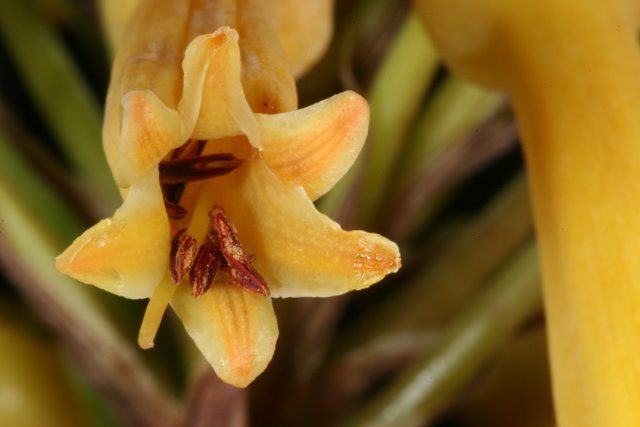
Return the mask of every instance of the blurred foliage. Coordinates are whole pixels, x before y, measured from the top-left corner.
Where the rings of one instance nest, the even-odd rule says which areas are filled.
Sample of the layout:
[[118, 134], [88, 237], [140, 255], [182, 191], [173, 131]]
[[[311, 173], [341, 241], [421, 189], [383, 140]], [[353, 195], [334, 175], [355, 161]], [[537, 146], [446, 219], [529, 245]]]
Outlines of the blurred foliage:
[[368, 291], [334, 298], [275, 301], [282, 335], [271, 367], [246, 391], [233, 391], [213, 379], [172, 316], [165, 322], [155, 350], [142, 353], [134, 343], [143, 305], [109, 296], [53, 273], [53, 256], [84, 228], [112, 211], [118, 197], [107, 171], [100, 142], [100, 117], [109, 69], [95, 4], [78, 0], [7, 0], [0, 3], [0, 259], [3, 273], [0, 292], [0, 424], [16, 426], [206, 425], [204, 419], [233, 420], [234, 425], [273, 426], [383, 425], [406, 426], [553, 426], [537, 270], [526, 187], [513, 119], [504, 99], [452, 77], [442, 68], [426, 34], [405, 1], [377, 0], [337, 2], [335, 38], [324, 59], [298, 85], [303, 106], [348, 87], [362, 92], [371, 102], [372, 122], [369, 142], [357, 164], [334, 191], [318, 202], [321, 208], [349, 228], [359, 227], [387, 234], [398, 241], [403, 255], [404, 270]]

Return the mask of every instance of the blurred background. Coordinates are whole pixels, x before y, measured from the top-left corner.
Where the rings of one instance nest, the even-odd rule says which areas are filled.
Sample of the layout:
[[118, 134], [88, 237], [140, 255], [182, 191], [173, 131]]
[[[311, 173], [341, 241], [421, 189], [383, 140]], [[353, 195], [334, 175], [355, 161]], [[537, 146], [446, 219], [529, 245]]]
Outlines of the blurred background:
[[333, 298], [274, 300], [281, 335], [270, 367], [248, 388], [240, 391], [217, 380], [171, 313], [167, 313], [153, 351], [140, 351], [135, 340], [146, 302], [121, 299], [58, 274], [53, 267], [53, 258], [81, 232], [119, 207], [119, 197], [103, 157], [100, 133], [112, 51], [103, 37], [99, 5], [89, 0], [1, 0], [0, 5], [0, 426], [431, 426], [444, 427], [481, 426], [549, 427], [554, 426], [538, 271], [525, 173], [508, 99], [450, 75], [441, 64], [429, 37], [406, 0], [352, 0], [335, 5], [335, 34], [331, 45], [321, 62], [297, 84], [302, 107], [349, 88], [367, 97], [371, 108], [371, 127], [366, 147], [353, 169], [317, 206], [345, 228], [379, 232], [400, 244], [403, 270], [367, 290]]

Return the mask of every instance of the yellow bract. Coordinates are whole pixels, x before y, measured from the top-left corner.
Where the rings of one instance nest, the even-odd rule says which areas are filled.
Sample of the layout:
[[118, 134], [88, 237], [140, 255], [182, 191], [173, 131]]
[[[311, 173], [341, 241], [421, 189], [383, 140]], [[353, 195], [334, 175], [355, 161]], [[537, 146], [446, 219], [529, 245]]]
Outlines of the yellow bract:
[[[140, 345], [150, 347], [167, 304], [171, 304], [199, 349], [224, 381], [245, 387], [264, 369], [273, 355], [278, 329], [270, 299], [235, 285], [223, 267], [210, 289], [198, 298], [192, 297], [187, 278], [175, 286], [168, 273], [172, 237], [182, 228], [202, 246], [210, 227], [209, 213], [213, 206], [222, 206], [247, 253], [255, 256], [254, 267], [264, 277], [273, 296], [330, 296], [366, 287], [401, 267], [397, 245], [378, 235], [357, 231], [347, 232], [315, 209], [312, 201], [328, 191], [353, 163], [366, 138], [369, 116], [367, 101], [353, 92], [342, 93], [305, 109], [297, 110], [297, 96], [290, 63], [259, 1], [229, 1], [141, 0], [125, 31], [115, 60], [107, 102], [103, 138], [108, 161], [126, 200], [114, 215], [86, 231], [56, 260], [59, 271], [127, 298], [151, 298], [140, 333]], [[207, 142], [201, 155], [232, 154], [243, 161], [240, 167], [222, 176], [186, 184], [179, 203], [186, 213], [184, 218], [169, 217], [165, 206], [166, 188], [161, 187], [159, 166], [180, 148], [197, 141]], [[277, 18], [299, 17], [300, 9]], [[298, 69], [306, 68], [311, 60], [306, 58]]]
[[456, 71], [481, 83], [507, 91], [511, 95], [522, 134], [533, 196], [537, 234], [540, 241], [556, 410], [560, 427], [615, 427], [640, 425], [640, 237], [640, 62], [638, 39], [640, 2], [635, 0], [593, 1], [572, 0], [558, 1], [491, 0], [479, 2], [468, 0], [416, 0], [416, 5], [448, 64]]

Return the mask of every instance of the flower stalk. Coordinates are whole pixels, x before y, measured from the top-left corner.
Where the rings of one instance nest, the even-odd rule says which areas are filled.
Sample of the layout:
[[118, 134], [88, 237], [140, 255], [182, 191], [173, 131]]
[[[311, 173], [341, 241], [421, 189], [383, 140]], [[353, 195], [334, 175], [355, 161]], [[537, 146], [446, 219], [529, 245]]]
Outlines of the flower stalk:
[[461, 0], [454, 9], [449, 1], [415, 1], [444, 58], [454, 70], [479, 83], [509, 92], [518, 118], [530, 177], [537, 233], [540, 245], [546, 312], [548, 320], [554, 395], [559, 427], [584, 426], [612, 427], [640, 425], [640, 379], [638, 319], [640, 304], [640, 238], [639, 192], [640, 138], [640, 54], [637, 41], [639, 3], [635, 1], [587, 2], [575, 0], [562, 2], [546, 1], [532, 2], [495, 0], [481, 3]]

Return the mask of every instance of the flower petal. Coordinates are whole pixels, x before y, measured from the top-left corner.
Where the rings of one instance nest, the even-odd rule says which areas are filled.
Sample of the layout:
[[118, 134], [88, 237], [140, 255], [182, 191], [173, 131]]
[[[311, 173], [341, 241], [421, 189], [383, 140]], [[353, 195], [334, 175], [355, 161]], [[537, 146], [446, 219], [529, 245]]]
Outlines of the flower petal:
[[162, 278], [167, 268], [170, 241], [168, 220], [165, 211], [159, 183], [157, 170], [131, 188], [123, 205], [117, 210], [112, 218], [103, 220], [78, 237], [56, 260], [56, 266], [59, 271], [83, 282], [91, 284], [115, 294], [129, 298], [146, 298], [150, 296]]
[[[128, 120], [143, 133], [159, 135], [160, 130], [171, 129], [171, 135], [160, 138], [165, 143], [172, 138], [175, 125], [173, 117], [167, 124], [163, 123], [170, 111], [176, 109], [181, 95], [182, 74], [181, 67], [186, 42], [183, 29], [190, 18], [188, 8], [184, 7], [181, 0], [168, 0], [161, 2], [150, 0], [139, 0], [139, 5], [126, 26], [114, 61], [105, 110], [105, 118], [103, 130], [103, 141], [108, 160], [117, 182], [122, 188], [130, 186], [148, 173], [148, 164], [154, 160], [146, 157], [146, 153], [159, 153], [162, 143], [144, 139], [140, 142], [135, 138], [135, 131], [132, 136], [123, 135], [124, 122]], [[130, 92], [137, 92], [130, 101], [130, 111], [124, 111], [127, 105], [125, 98]], [[142, 159], [122, 160], [132, 153], [142, 153]], [[148, 118], [140, 115], [146, 110], [152, 115]], [[135, 147], [139, 143], [152, 145], [149, 147]], [[185, 141], [170, 142], [175, 145]], [[128, 163], [133, 170], [126, 169]], [[129, 119], [127, 114], [134, 114]]]
[[[117, 153], [110, 153], [112, 169], [119, 187], [126, 188], [142, 179], [172, 150], [184, 142], [180, 136], [181, 128], [181, 119], [176, 111], [165, 106], [159, 98], [150, 90], [128, 92], [122, 99], [122, 118], [120, 135], [118, 139]], [[109, 148], [116, 148], [112, 143]]]
[[274, 115], [255, 115], [260, 125], [264, 159], [275, 173], [286, 183], [303, 186], [310, 198], [315, 200], [330, 190], [352, 165], [361, 150], [367, 135], [369, 119], [369, 109], [366, 100], [354, 92], [347, 91], [306, 108], [292, 112]]
[[258, 0], [264, 4], [264, 10], [270, 18], [287, 55], [295, 77], [300, 77], [317, 62], [328, 47], [333, 31], [333, 0], [325, 0], [304, 1], [296, 0]]
[[165, 0], [161, 2], [154, 0], [138, 0], [138, 4], [125, 29], [114, 60], [109, 91], [113, 99], [109, 100], [107, 107], [116, 109], [125, 93], [135, 90], [152, 90], [168, 108], [175, 109], [180, 98], [179, 86], [182, 78], [181, 65], [187, 40], [185, 32], [191, 18], [190, 8], [181, 0]]
[[245, 387], [265, 369], [273, 355], [278, 334], [277, 322], [270, 299], [233, 285], [227, 273], [221, 271], [210, 289], [198, 298], [193, 298], [189, 286], [179, 286], [172, 301], [172, 307], [183, 323], [185, 328], [207, 360], [222, 380], [237, 387]]
[[184, 119], [184, 139], [190, 138], [207, 140], [243, 134], [247, 136], [252, 145], [260, 148], [259, 132], [257, 124], [245, 97], [240, 78], [241, 74], [240, 54], [237, 32], [229, 27], [222, 27], [213, 33], [196, 37], [187, 48], [183, 64], [184, 76], [183, 96], [178, 107]]
[[280, 43], [276, 30], [266, 18], [266, 12], [271, 6], [266, 4], [264, 9], [258, 0], [246, 0], [238, 7], [236, 19], [233, 24], [238, 30], [240, 37], [240, 45], [242, 56], [242, 82], [246, 96], [252, 110], [256, 112], [272, 114], [295, 110], [297, 106], [297, 94], [294, 76], [291, 71], [290, 63], [284, 50]]
[[237, 228], [239, 237], [248, 253], [255, 255], [254, 267], [266, 280], [273, 296], [287, 297], [300, 296], [331, 296], [367, 287], [383, 278], [386, 274], [397, 271], [400, 266], [400, 258], [397, 245], [381, 236], [361, 231], [348, 232], [341, 229], [338, 224], [318, 212], [301, 187], [283, 184], [263, 162], [258, 160], [249, 163], [213, 184], [211, 189]]

